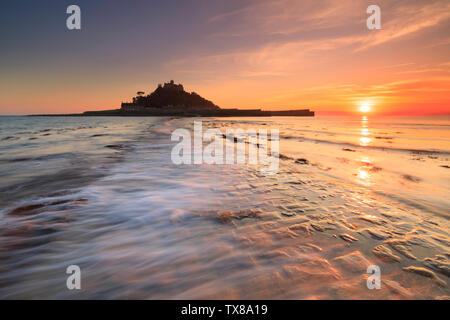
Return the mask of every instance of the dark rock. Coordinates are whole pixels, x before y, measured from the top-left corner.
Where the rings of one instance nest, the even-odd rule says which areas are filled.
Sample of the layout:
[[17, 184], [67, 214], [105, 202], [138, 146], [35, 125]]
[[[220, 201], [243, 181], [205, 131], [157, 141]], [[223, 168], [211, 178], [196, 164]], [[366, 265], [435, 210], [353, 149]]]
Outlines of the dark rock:
[[422, 179], [409, 175], [403, 175], [403, 178], [409, 181], [414, 182], [420, 182], [421, 180]]
[[125, 149], [125, 146], [121, 144], [116, 144], [112, 145], [107, 145], [104, 147], [113, 149], [117, 150], [121, 150]]
[[308, 160], [303, 158], [300, 158], [296, 160], [295, 163], [305, 165], [309, 164], [309, 161]]
[[292, 160], [294, 159], [290, 157], [282, 154], [279, 154], [279, 159], [284, 160]]

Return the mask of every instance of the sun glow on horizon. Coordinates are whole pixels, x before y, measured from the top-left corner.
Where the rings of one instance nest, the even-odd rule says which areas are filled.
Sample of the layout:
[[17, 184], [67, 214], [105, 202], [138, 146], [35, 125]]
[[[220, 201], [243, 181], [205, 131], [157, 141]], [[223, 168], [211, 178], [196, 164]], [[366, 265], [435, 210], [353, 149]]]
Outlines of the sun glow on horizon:
[[365, 113], [370, 112], [371, 110], [371, 103], [367, 101], [363, 101], [365, 102], [361, 102], [359, 107], [359, 111]]

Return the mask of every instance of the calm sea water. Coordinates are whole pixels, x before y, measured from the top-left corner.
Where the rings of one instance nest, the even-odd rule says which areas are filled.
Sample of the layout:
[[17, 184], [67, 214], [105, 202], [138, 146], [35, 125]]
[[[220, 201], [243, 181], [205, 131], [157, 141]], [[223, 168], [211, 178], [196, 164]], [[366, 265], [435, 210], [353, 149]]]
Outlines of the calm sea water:
[[304, 121], [290, 118], [274, 120], [281, 129], [281, 152], [285, 151], [287, 154], [302, 155], [317, 163], [323, 174], [359, 184], [381, 194], [403, 201], [434, 213], [449, 216], [450, 201], [447, 196], [450, 183], [449, 161], [450, 157], [450, 117], [444, 117], [326, 117], [320, 117], [316, 119]]
[[[216, 279], [222, 274], [231, 274], [226, 285], [242, 283], [252, 266], [247, 251], [230, 244], [231, 231], [218, 226], [206, 218], [213, 211], [263, 208], [270, 198], [265, 192], [274, 187], [251, 166], [192, 165], [176, 166], [170, 162], [171, 147], [170, 132], [177, 127], [191, 128], [194, 119], [89, 117], [0, 117], [0, 297], [5, 298], [73, 298], [74, 293], [65, 289], [65, 267], [71, 264], [81, 265], [89, 280], [84, 290], [75, 297], [90, 298], [165, 298], [214, 296], [215, 289], [225, 285]], [[394, 202], [422, 213], [428, 217], [447, 220], [450, 206], [449, 194], [450, 178], [450, 119], [441, 117], [378, 118], [368, 117], [331, 117], [297, 118], [280, 117], [276, 118], [232, 118], [202, 119], [208, 127], [275, 128], [280, 129], [280, 153], [293, 159], [308, 159], [308, 166], [280, 160], [280, 167], [289, 166], [290, 170], [281, 172], [287, 177], [292, 170], [306, 170], [312, 188], [337, 190], [335, 194], [349, 195], [355, 190], [363, 190], [377, 196], [378, 207], [386, 209]], [[304, 194], [299, 191], [281, 194], [273, 199], [287, 202]], [[247, 184], [258, 184], [258, 191], [246, 191]], [[240, 297], [256, 297], [244, 290]], [[257, 267], [258, 274], [264, 274], [265, 267]], [[280, 293], [273, 293], [273, 298], [287, 296]], [[279, 181], [277, 187], [282, 193], [284, 188]], [[192, 219], [182, 220], [189, 214]]]

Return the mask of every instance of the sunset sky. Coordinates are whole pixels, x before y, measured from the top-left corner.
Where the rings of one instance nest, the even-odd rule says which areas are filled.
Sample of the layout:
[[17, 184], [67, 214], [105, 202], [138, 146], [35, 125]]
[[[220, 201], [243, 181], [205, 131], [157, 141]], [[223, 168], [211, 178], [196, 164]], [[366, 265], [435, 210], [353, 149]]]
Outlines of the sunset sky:
[[[309, 108], [321, 112], [352, 112], [369, 103], [374, 113], [413, 114], [450, 113], [450, 1], [430, 0], [418, 1], [296, 0], [237, 0], [130, 1], [104, 0], [60, 0], [28, 1], [2, 0], [0, 15], [0, 114], [67, 113], [117, 108], [140, 90], [151, 93], [159, 83], [172, 79], [224, 108], [259, 108], [266, 109]], [[71, 4], [80, 5], [82, 14], [82, 31], [69, 31], [66, 27], [66, 7]], [[371, 3], [381, 6], [382, 30], [368, 30], [366, 26], [366, 9]]]

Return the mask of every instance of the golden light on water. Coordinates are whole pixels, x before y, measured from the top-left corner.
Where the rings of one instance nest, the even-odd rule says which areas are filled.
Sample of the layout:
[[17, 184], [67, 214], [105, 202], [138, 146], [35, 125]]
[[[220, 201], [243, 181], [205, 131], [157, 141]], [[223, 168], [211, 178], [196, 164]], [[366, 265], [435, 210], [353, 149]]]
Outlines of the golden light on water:
[[371, 174], [371, 169], [370, 171], [371, 165], [371, 161], [369, 157], [364, 156], [360, 161], [362, 165], [362, 166], [358, 168], [356, 176], [358, 177], [358, 182], [368, 186], [372, 183], [370, 182]]
[[361, 183], [364, 185], [370, 185], [370, 175], [368, 171], [363, 167], [358, 169], [357, 176], [359, 180], [359, 183]]
[[371, 142], [371, 138], [365, 137], [361, 137], [360, 140], [360, 145], [362, 146], [366, 146]]
[[359, 144], [362, 146], [366, 146], [370, 143], [372, 139], [369, 137], [371, 133], [370, 132], [368, 125], [368, 120], [366, 116], [363, 116], [361, 122], [361, 133], [360, 131], [361, 136], [359, 139]]

